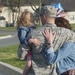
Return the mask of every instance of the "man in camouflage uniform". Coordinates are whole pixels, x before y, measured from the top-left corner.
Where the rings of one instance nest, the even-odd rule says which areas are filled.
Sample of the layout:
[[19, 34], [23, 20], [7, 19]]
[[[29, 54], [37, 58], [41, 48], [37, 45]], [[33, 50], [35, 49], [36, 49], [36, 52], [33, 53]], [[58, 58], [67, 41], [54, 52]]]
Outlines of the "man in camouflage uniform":
[[43, 56], [43, 50], [45, 47], [46, 41], [43, 36], [42, 33], [43, 32], [45, 28], [51, 28], [52, 30], [52, 32], [56, 32], [56, 35], [53, 43], [53, 47], [55, 51], [59, 48], [66, 42], [75, 42], [75, 33], [72, 31], [61, 27], [57, 27], [54, 22], [55, 22], [56, 13], [57, 11], [55, 7], [48, 5], [44, 6], [41, 8], [41, 18], [43, 18], [42, 22], [46, 23], [41, 27], [37, 29], [34, 29], [31, 34], [31, 36], [35, 38], [39, 38], [41, 42], [41, 45], [40, 46], [36, 46], [33, 44], [31, 44], [32, 50], [32, 65], [31, 69], [28, 74], [29, 75], [57, 75], [56, 70], [56, 64], [50, 65], [47, 64], [45, 58]]

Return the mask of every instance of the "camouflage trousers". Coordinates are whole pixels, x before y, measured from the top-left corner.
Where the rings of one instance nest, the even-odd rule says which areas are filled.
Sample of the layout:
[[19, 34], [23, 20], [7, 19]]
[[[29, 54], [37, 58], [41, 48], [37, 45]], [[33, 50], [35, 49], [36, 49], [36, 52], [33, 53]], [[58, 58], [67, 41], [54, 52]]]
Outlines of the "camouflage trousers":
[[[57, 75], [56, 70], [56, 66], [54, 65], [52, 65], [50, 66], [51, 65], [47, 66], [47, 65], [42, 63], [42, 65], [39, 64], [38, 66], [36, 62], [36, 65], [32, 60], [32, 67], [28, 74], [29, 75]], [[44, 65], [46, 67], [41, 66]]]

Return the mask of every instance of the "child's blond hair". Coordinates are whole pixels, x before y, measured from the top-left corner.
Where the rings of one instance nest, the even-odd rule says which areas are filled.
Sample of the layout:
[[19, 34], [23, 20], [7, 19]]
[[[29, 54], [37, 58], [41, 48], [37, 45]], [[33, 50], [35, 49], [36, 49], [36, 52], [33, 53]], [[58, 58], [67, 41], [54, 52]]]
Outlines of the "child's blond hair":
[[33, 15], [30, 11], [26, 10], [24, 12], [23, 11], [17, 21], [17, 27], [24, 26], [29, 26], [33, 25]]

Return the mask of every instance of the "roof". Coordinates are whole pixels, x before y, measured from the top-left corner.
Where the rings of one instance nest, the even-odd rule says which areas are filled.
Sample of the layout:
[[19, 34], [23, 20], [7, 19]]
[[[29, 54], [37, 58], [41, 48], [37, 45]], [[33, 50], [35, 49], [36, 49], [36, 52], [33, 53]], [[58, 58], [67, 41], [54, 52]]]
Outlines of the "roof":
[[43, 2], [43, 4], [48, 4], [55, 3], [59, 3], [60, 2], [62, 7], [63, 7], [65, 11], [75, 11], [75, 0], [42, 0]]

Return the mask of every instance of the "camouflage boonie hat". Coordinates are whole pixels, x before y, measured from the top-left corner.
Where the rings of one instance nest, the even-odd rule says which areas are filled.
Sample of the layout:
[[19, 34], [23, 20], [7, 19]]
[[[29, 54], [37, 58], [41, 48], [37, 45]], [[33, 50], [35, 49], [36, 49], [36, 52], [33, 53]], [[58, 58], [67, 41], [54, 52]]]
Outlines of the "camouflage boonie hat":
[[42, 6], [41, 9], [40, 15], [41, 14], [43, 14], [50, 17], [56, 17], [57, 10], [54, 6], [48, 5], [44, 5], [46, 6]]

